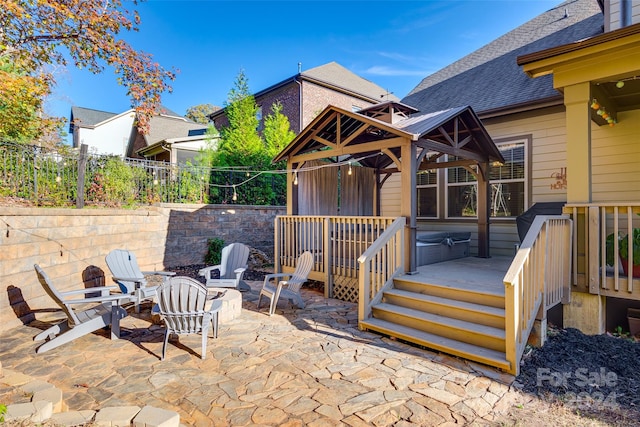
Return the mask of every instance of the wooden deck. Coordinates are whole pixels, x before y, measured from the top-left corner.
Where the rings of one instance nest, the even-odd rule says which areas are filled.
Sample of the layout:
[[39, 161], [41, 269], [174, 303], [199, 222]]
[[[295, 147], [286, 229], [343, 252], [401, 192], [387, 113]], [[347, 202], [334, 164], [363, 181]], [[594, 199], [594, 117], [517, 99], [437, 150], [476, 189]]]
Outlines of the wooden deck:
[[421, 283], [444, 286], [458, 289], [471, 290], [489, 293], [494, 293], [504, 297], [505, 289], [502, 281], [513, 259], [512, 257], [502, 257], [480, 258], [471, 256], [443, 262], [421, 266], [417, 268], [417, 274], [404, 274], [397, 278]]

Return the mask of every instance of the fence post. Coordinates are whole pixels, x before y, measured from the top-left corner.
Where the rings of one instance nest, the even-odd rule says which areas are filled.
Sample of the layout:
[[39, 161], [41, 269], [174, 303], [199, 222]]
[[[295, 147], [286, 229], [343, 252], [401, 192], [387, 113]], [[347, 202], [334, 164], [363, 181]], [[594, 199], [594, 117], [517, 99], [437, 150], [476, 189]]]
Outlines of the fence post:
[[37, 151], [34, 151], [33, 160], [33, 174], [34, 188], [34, 192], [33, 201], [38, 205], [39, 198], [38, 195], [38, 171], [39, 167], [37, 163]]
[[77, 190], [76, 207], [81, 210], [84, 206], [84, 200], [85, 178], [86, 167], [87, 159], [87, 154], [88, 146], [85, 144], [81, 144], [80, 149], [80, 153], [78, 163], [78, 173]]

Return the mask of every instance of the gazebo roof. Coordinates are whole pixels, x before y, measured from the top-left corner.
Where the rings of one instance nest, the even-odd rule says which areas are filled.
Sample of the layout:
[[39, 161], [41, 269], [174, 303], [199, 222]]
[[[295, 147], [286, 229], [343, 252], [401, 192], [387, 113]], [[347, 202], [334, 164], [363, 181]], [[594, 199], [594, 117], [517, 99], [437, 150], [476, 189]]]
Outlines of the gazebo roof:
[[[414, 108], [399, 103], [389, 102], [376, 109], [375, 106], [361, 112], [352, 112], [333, 106], [328, 106], [279, 154], [275, 157], [274, 162], [288, 159], [295, 163], [321, 159], [338, 158], [342, 161], [349, 160], [357, 161], [360, 165], [378, 169], [389, 168], [401, 158], [400, 148], [403, 141], [409, 141], [431, 155], [422, 155], [423, 161], [434, 162], [444, 154], [456, 156], [457, 165], [471, 164], [480, 162], [505, 161], [476, 114], [469, 106], [454, 108], [438, 112], [402, 118], [396, 121], [392, 118], [393, 112], [405, 114], [415, 112]], [[383, 110], [391, 113], [386, 116], [391, 123], [372, 117]], [[437, 167], [443, 167], [447, 163], [439, 162]], [[429, 164], [429, 169], [435, 165]]]

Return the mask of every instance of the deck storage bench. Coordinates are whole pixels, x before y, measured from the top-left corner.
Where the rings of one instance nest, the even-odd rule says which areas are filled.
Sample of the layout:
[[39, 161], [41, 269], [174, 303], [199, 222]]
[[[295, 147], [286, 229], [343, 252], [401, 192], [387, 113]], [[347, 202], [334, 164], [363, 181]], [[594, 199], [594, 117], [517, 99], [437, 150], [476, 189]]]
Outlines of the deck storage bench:
[[417, 266], [425, 265], [469, 256], [470, 236], [470, 232], [429, 231], [431, 232], [420, 232], [416, 234], [417, 258]]

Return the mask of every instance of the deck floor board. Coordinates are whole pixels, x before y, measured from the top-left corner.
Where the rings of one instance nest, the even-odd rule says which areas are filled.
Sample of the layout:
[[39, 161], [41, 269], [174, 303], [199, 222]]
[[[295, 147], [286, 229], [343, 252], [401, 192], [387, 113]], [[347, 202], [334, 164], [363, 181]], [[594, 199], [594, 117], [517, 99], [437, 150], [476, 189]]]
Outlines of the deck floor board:
[[495, 293], [504, 295], [504, 288], [503, 279], [512, 261], [513, 257], [505, 257], [497, 256], [489, 258], [467, 257], [417, 267], [417, 274], [405, 274], [399, 277], [405, 280], [423, 283], [446, 286], [461, 289], [475, 290], [484, 292]]

